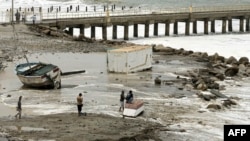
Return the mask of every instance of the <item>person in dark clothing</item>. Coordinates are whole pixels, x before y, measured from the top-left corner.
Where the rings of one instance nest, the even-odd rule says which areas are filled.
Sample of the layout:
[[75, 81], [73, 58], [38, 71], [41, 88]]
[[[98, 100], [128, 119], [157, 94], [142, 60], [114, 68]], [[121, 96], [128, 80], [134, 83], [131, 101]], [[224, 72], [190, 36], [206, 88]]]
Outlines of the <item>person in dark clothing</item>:
[[21, 17], [22, 15], [22, 22], [25, 23], [25, 13], [23, 11]]
[[132, 103], [133, 99], [133, 95], [132, 90], [130, 90], [126, 97], [126, 103]]
[[120, 100], [120, 106], [119, 111], [123, 111], [124, 109], [124, 101], [125, 99], [124, 90], [121, 91]]
[[20, 21], [20, 13], [17, 11], [15, 14], [16, 18], [16, 22], [19, 23]]
[[15, 115], [16, 119], [18, 117], [20, 120], [21, 118], [22, 106], [21, 105], [22, 95], [21, 97], [20, 95], [19, 100], [17, 104], [17, 108], [15, 109], [19, 112]]
[[34, 25], [36, 21], [36, 15], [34, 15], [31, 17], [33, 24]]
[[82, 95], [80, 92], [77, 98], [77, 104], [78, 112], [78, 116], [81, 116], [82, 112], [81, 113], [83, 105], [83, 100]]

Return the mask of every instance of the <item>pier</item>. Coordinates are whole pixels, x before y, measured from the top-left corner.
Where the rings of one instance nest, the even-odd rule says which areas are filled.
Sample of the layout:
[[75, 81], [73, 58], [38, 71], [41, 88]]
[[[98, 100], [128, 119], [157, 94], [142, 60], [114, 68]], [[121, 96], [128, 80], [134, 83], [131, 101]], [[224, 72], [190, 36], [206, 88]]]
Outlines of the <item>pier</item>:
[[[234, 31], [232, 24], [233, 19], [238, 19], [239, 23], [239, 32], [249, 32], [250, 4], [249, 6], [215, 7], [194, 7], [171, 9], [165, 9], [151, 10], [138, 8], [134, 8], [117, 10], [112, 9], [115, 7], [104, 7], [103, 11], [99, 11], [87, 12], [87, 8], [83, 11], [77, 11], [80, 7], [76, 7], [74, 12], [69, 12], [69, 8], [66, 12], [60, 12], [58, 8], [53, 12], [47, 11], [49, 12], [42, 12], [41, 8], [36, 8], [39, 9], [40, 24], [52, 27], [56, 27], [61, 30], [68, 29], [69, 34], [73, 35], [73, 28], [80, 28], [80, 34], [85, 35], [85, 29], [90, 28], [90, 38], [96, 38], [96, 27], [101, 27], [102, 31], [102, 39], [107, 41], [107, 27], [112, 27], [112, 39], [117, 39], [118, 32], [117, 27], [122, 25], [124, 30], [123, 35], [123, 40], [129, 40], [129, 27], [133, 25], [133, 36], [134, 38], [138, 37], [138, 25], [144, 25], [144, 37], [147, 38], [150, 36], [150, 25], [153, 25], [153, 36], [159, 36], [159, 24], [165, 24], [165, 31], [164, 29], [165, 36], [170, 36], [170, 34], [178, 35], [180, 31], [178, 24], [183, 22], [185, 26], [184, 32], [186, 36], [193, 34], [197, 34], [197, 22], [202, 22], [204, 27], [203, 35], [207, 35], [211, 33], [215, 33], [215, 23], [220, 21], [222, 26], [220, 31], [222, 35], [223, 34]], [[173, 24], [173, 29], [170, 29], [170, 24]], [[170, 33], [171, 30], [174, 33]]]

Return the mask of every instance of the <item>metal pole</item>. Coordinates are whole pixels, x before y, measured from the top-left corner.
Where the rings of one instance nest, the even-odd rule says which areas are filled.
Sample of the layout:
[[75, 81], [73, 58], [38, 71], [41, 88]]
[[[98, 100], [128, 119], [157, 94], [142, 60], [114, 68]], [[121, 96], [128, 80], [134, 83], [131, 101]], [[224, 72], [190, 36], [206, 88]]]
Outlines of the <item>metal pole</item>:
[[14, 15], [14, 2], [13, 1], [15, 0], [12, 0], [12, 9], [11, 13], [12, 11], [11, 15], [12, 17], [11, 18], [11, 22], [14, 23], [13, 17]]

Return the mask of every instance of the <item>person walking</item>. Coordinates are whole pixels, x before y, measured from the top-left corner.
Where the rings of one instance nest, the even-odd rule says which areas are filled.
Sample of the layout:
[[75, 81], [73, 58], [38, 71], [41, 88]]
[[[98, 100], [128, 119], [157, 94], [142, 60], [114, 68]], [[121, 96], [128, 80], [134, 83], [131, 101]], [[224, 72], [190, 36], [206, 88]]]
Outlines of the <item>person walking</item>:
[[17, 109], [17, 114], [15, 116], [16, 120], [18, 116], [19, 119], [21, 119], [22, 107], [21, 105], [23, 104], [21, 104], [22, 96], [20, 96], [17, 104], [17, 108], [16, 111]]
[[77, 98], [77, 106], [78, 112], [78, 116], [81, 116], [82, 112], [81, 113], [83, 105], [83, 100], [82, 93], [79, 93], [78, 97]]
[[119, 111], [123, 111], [124, 109], [124, 101], [125, 99], [124, 90], [122, 90], [120, 96], [120, 106]]

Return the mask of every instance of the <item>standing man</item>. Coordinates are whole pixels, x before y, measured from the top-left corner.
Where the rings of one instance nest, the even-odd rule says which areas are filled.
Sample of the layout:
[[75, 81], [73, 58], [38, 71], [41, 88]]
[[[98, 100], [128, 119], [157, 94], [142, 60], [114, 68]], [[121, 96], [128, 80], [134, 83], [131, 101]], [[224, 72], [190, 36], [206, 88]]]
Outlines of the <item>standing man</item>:
[[25, 14], [26, 13], [22, 12], [22, 22], [25, 23]]
[[81, 116], [82, 113], [81, 113], [83, 105], [83, 98], [81, 93], [79, 93], [79, 96], [77, 98], [77, 104], [78, 112], [78, 116]]
[[22, 95], [21, 97], [20, 95], [19, 100], [17, 104], [17, 109], [16, 109], [18, 113], [15, 115], [16, 120], [18, 115], [19, 119], [21, 119], [21, 114], [22, 110], [21, 105]]
[[120, 106], [119, 111], [123, 111], [124, 109], [124, 101], [125, 99], [124, 90], [121, 91], [120, 100]]
[[20, 13], [17, 11], [15, 15], [16, 17], [16, 21], [19, 25], [20, 17]]

